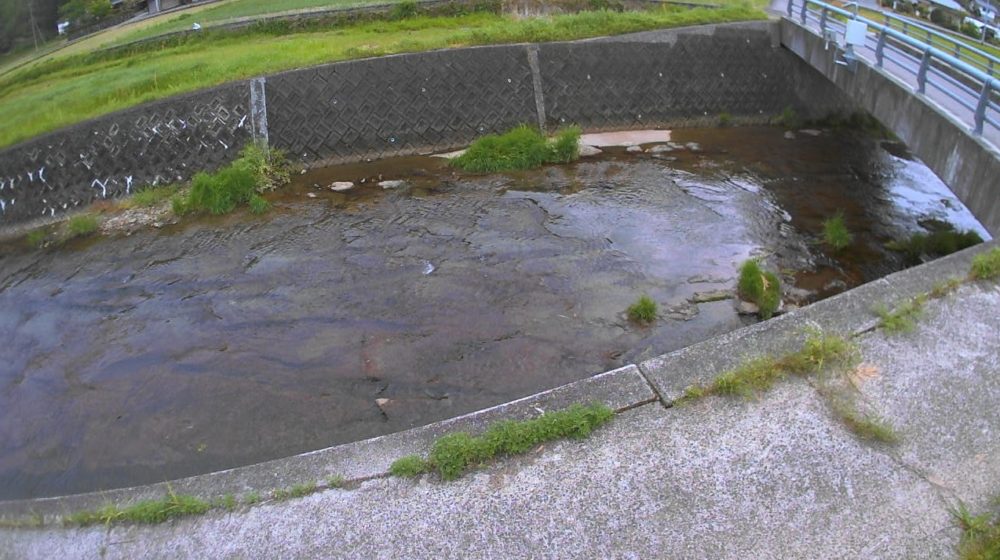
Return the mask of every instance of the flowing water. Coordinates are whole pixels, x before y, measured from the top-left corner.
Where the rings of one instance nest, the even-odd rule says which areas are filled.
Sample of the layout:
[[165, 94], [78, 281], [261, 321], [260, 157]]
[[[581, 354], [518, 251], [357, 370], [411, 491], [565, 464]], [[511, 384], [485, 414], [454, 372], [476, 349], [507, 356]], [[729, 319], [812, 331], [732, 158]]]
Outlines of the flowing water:
[[[414, 157], [311, 171], [271, 198], [275, 209], [260, 218], [246, 214], [184, 220], [182, 224], [34, 252], [8, 243], [0, 252], [0, 499], [47, 496], [146, 483], [247, 464], [413, 427], [537, 392], [724, 333], [753, 320], [736, 314], [732, 300], [691, 303], [696, 295], [732, 289], [739, 262], [758, 255], [795, 285], [787, 300], [802, 305], [902, 268], [900, 257], [882, 248], [885, 242], [920, 230], [919, 221], [932, 218], [983, 231], [940, 181], [900, 146], [828, 132], [788, 139], [775, 127], [674, 131], [673, 141], [693, 148], [635, 155], [617, 147], [576, 164], [487, 177], [454, 174], [440, 158]], [[853, 247], [834, 254], [818, 242], [823, 220], [840, 210], [856, 238]], [[661, 303], [661, 318], [648, 328], [629, 323], [623, 310], [643, 293]], [[325, 188], [334, 180], [366, 181], [345, 194]], [[405, 179], [403, 188], [381, 189], [378, 177]]]

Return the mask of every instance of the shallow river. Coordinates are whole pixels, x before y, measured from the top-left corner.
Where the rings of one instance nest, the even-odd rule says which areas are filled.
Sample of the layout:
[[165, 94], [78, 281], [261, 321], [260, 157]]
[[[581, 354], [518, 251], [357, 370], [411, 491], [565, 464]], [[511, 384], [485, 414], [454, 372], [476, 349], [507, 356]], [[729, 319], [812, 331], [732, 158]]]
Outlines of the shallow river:
[[[733, 288], [737, 264], [755, 254], [796, 284], [789, 301], [806, 303], [902, 268], [901, 259], [881, 247], [887, 241], [921, 229], [917, 221], [932, 218], [983, 231], [926, 166], [907, 159], [904, 148], [830, 133], [786, 139], [779, 128], [674, 131], [675, 143], [698, 143], [698, 150], [683, 149], [654, 155], [614, 150], [576, 164], [507, 175], [459, 177], [436, 158], [412, 158], [319, 170], [297, 177], [294, 185], [271, 197], [275, 210], [260, 218], [241, 213], [37, 251], [6, 245], [0, 256], [0, 499], [44, 496], [140, 484], [256, 462], [413, 427], [530, 394], [699, 341], [739, 327], [750, 319], [736, 315], [732, 300], [690, 304], [695, 294]], [[818, 241], [822, 222], [841, 209], [857, 242], [841, 255], [831, 255]], [[661, 318], [647, 329], [628, 323], [623, 310], [643, 293], [661, 303]], [[345, 194], [324, 188], [333, 180], [362, 180], [367, 182]], [[385, 191], [374, 184], [378, 176], [407, 179], [408, 186]]]

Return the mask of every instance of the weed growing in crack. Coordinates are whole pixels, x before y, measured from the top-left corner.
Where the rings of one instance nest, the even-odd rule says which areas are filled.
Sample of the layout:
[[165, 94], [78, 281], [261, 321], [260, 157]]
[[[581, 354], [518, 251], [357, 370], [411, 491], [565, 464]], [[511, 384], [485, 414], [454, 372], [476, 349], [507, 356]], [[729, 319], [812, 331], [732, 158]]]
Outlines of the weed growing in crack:
[[958, 506], [952, 509], [951, 513], [962, 531], [962, 535], [958, 546], [959, 558], [963, 560], [995, 560], [1000, 557], [1000, 516], [990, 512], [974, 515], [969, 511], [964, 503], [959, 502]]
[[919, 294], [900, 305], [893, 310], [889, 310], [887, 306], [883, 305], [877, 307], [873, 310], [880, 318], [879, 326], [890, 333], [909, 332], [915, 328], [917, 319], [922, 315], [924, 306], [927, 300], [928, 294]]
[[546, 413], [534, 419], [519, 421], [509, 420], [493, 423], [481, 436], [474, 436], [464, 432], [458, 432], [441, 437], [434, 443], [426, 460], [416, 455], [404, 457], [394, 462], [390, 469], [392, 475], [410, 477], [434, 470], [445, 480], [456, 479], [468, 470], [498, 457], [521, 454], [544, 442], [564, 438], [582, 438], [587, 436], [596, 428], [609, 421], [614, 415], [614, 411], [605, 405], [596, 404], [587, 406], [577, 404], [563, 410]]
[[1000, 247], [996, 247], [987, 252], [977, 255], [973, 260], [971, 266], [970, 275], [973, 279], [980, 280], [990, 280], [1000, 278]]

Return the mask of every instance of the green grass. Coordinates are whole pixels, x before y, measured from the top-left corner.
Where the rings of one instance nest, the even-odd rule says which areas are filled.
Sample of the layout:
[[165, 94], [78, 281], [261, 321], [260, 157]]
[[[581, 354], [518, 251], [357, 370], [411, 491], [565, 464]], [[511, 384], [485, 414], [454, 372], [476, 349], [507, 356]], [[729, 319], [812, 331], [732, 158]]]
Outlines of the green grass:
[[546, 413], [534, 419], [519, 421], [510, 420], [493, 423], [481, 436], [474, 436], [464, 432], [453, 433], [440, 438], [434, 443], [426, 460], [416, 455], [404, 457], [394, 462], [390, 469], [391, 475], [411, 477], [429, 471], [435, 471], [445, 480], [451, 480], [459, 477], [469, 470], [498, 457], [522, 454], [544, 442], [564, 438], [583, 438], [614, 417], [614, 411], [604, 405], [597, 404], [586, 406], [577, 404], [562, 410]]
[[41, 248], [44, 244], [48, 236], [48, 232], [46, 228], [40, 228], [30, 231], [25, 238], [25, 243], [32, 248]]
[[97, 510], [83, 511], [65, 517], [65, 523], [72, 525], [86, 526], [98, 524], [108, 525], [118, 523], [154, 524], [163, 522], [179, 517], [204, 513], [211, 508], [210, 504], [195, 497], [175, 494], [171, 491], [166, 497], [160, 500], [153, 500], [141, 501], [121, 509], [118, 505], [107, 505]]
[[342, 488], [346, 485], [346, 480], [343, 476], [339, 475], [333, 475], [327, 479], [327, 484], [328, 488]]
[[924, 255], [933, 258], [947, 255], [983, 242], [980, 235], [974, 231], [955, 231], [950, 226], [927, 234], [921, 233], [914, 234], [908, 239], [890, 242], [885, 246], [891, 250], [903, 253], [907, 261], [913, 263], [918, 263]]
[[229, 165], [213, 173], [199, 172], [192, 179], [190, 192], [186, 195], [175, 194], [172, 199], [172, 206], [174, 213], [180, 215], [196, 212], [219, 214], [228, 213], [243, 205], [248, 205], [251, 212], [258, 214], [266, 211], [271, 205], [257, 193], [269, 190], [289, 180], [289, 174], [281, 153], [276, 151], [266, 156], [257, 146], [249, 145], [244, 147], [239, 158]]
[[68, 238], [72, 238], [86, 236], [96, 232], [99, 226], [99, 222], [96, 216], [89, 214], [82, 214], [71, 217], [68, 221], [66, 228]]
[[843, 212], [838, 212], [837, 214], [823, 222], [823, 236], [824, 242], [836, 251], [842, 250], [849, 246], [853, 241], [854, 237], [848, 229], [844, 221]]
[[70, 56], [16, 70], [0, 78], [0, 146], [5, 146], [62, 127], [142, 103], [235, 80], [334, 61], [396, 53], [485, 44], [567, 40], [663, 28], [764, 18], [763, 12], [744, 3], [720, 9], [682, 9], [666, 7], [643, 12], [622, 12], [602, 11], [537, 18], [517, 18], [486, 13], [447, 17], [418, 17], [395, 21], [369, 22], [292, 34], [279, 34], [251, 30], [230, 36], [216, 32], [153, 51], [125, 52], [109, 55], [84, 54]]
[[880, 320], [879, 327], [891, 333], [910, 332], [915, 328], [917, 319], [922, 315], [924, 306], [928, 296], [927, 294], [921, 294], [909, 299], [894, 309], [890, 310], [887, 306], [883, 305], [876, 307], [874, 311], [879, 316]]
[[578, 159], [578, 143], [581, 131], [576, 127], [571, 127], [560, 132], [551, 140], [546, 139], [538, 130], [526, 125], [521, 125], [503, 134], [490, 134], [477, 139], [462, 155], [451, 160], [452, 165], [466, 171], [481, 173], [490, 173], [537, 168], [548, 163], [565, 163]]
[[408, 455], [393, 462], [390, 468], [390, 472], [393, 476], [411, 478], [429, 471], [431, 467], [426, 460], [418, 455]]
[[774, 124], [781, 126], [787, 129], [796, 129], [801, 127], [802, 121], [797, 112], [790, 106], [788, 106], [777, 116], [773, 120]]
[[990, 512], [973, 515], [961, 501], [958, 506], [950, 511], [962, 532], [958, 547], [959, 559], [964, 560], [995, 560], [1000, 559], [1000, 515]]
[[729, 127], [732, 123], [732, 115], [727, 112], [723, 112], [718, 115], [718, 125], [721, 127]]
[[653, 322], [656, 318], [658, 306], [653, 299], [646, 295], [641, 295], [638, 300], [627, 308], [627, 314], [630, 320], [642, 324], [647, 324]]
[[141, 188], [133, 193], [132, 196], [122, 201], [121, 205], [125, 208], [133, 208], [137, 207], [148, 208], [155, 207], [168, 201], [178, 192], [180, 186], [174, 185], [165, 185], [161, 186], [148, 186]]
[[982, 280], [990, 280], [1000, 278], [1000, 247], [992, 249], [988, 252], [975, 256], [971, 264], [970, 275], [973, 279]]
[[283, 500], [301, 497], [314, 493], [317, 489], [316, 483], [302, 483], [286, 488], [276, 489], [272, 491], [271, 498], [277, 500]]
[[897, 443], [900, 438], [893, 425], [887, 420], [873, 413], [863, 412], [858, 408], [856, 400], [842, 391], [825, 393], [832, 409], [848, 429], [850, 431], [863, 440], [891, 444]]
[[238, 504], [238, 502], [233, 494], [228, 494], [212, 502], [212, 507], [228, 510], [226, 511], [234, 511]]
[[259, 493], [255, 492], [251, 492], [243, 497], [243, 502], [248, 505], [254, 505], [261, 502], [262, 498]]
[[848, 340], [838, 336], [825, 334], [817, 331], [810, 334], [800, 350], [778, 357], [760, 357], [749, 359], [739, 366], [720, 375], [707, 386], [694, 385], [687, 388], [683, 399], [688, 400], [710, 395], [750, 396], [770, 389], [774, 384], [790, 375], [806, 376], [820, 372], [833, 365], [844, 366], [853, 362], [856, 358], [857, 350]]
[[769, 319], [777, 309], [781, 300], [781, 290], [780, 281], [774, 273], [762, 270], [757, 260], [752, 259], [744, 262], [739, 268], [738, 291], [740, 298], [758, 305], [761, 318]]

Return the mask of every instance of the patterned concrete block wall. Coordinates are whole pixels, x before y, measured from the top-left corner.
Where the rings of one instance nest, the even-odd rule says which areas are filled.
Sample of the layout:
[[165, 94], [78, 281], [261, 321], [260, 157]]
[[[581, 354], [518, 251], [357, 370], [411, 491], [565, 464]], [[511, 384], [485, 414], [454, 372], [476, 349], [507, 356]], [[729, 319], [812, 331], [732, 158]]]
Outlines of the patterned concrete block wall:
[[249, 114], [249, 87], [245, 81], [188, 95], [180, 96], [117, 113], [43, 136], [0, 152], [0, 225], [53, 216], [98, 200], [120, 197], [143, 185], [167, 183], [188, 179], [196, 171], [215, 168], [231, 159], [231, 154], [252, 138]]
[[[720, 113], [748, 117], [770, 117], [791, 106], [801, 114], [826, 114], [832, 110], [846, 108], [850, 103], [842, 96], [828, 94], [810, 85], [825, 83], [824, 79], [805, 68], [801, 61], [782, 49], [772, 47], [773, 38], [769, 23], [715, 27], [710, 34], [700, 30], [648, 33], [626, 39], [544, 45], [540, 50], [539, 57], [547, 123], [551, 128], [575, 122], [586, 129], [637, 127], [668, 124], [674, 126], [716, 120]], [[816, 90], [807, 96], [801, 95], [809, 89]]]
[[500, 46], [395, 56], [336, 64], [285, 73], [267, 79], [267, 118], [271, 146], [286, 150], [293, 157], [309, 163], [331, 163], [413, 153], [425, 150], [465, 146], [483, 133], [504, 131], [519, 124], [537, 122], [531, 71], [525, 46]]
[[776, 43], [776, 23], [760, 22], [651, 32], [607, 39], [554, 44], [483, 47], [394, 56], [325, 65], [232, 84], [141, 106], [59, 131], [0, 152], [0, 226], [50, 216], [102, 199], [122, 196], [139, 186], [187, 179], [197, 170], [214, 168], [236, 157], [239, 149], [252, 138], [262, 139], [310, 166], [462, 147], [484, 133], [501, 132], [523, 123], [553, 128], [574, 122], [587, 129], [679, 126], [712, 120], [724, 111], [736, 117], [766, 117], [790, 106], [809, 116], [850, 109], [851, 103], [812, 68]]

